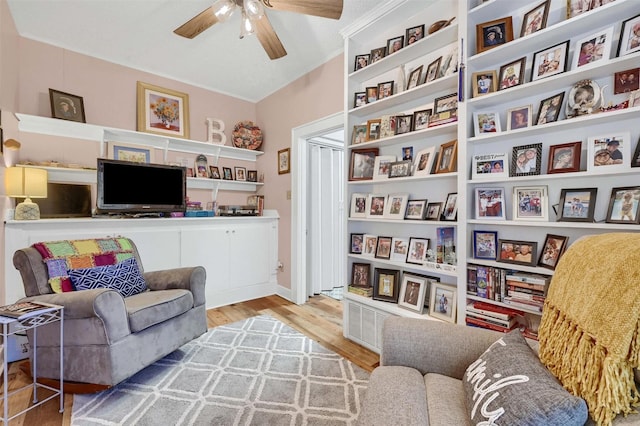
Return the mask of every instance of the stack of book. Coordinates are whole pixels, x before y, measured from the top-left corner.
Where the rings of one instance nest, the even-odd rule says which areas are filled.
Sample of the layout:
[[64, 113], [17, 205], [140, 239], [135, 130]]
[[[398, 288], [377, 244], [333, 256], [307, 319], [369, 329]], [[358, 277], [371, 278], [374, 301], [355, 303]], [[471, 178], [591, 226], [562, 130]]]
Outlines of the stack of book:
[[517, 310], [480, 301], [470, 301], [466, 307], [466, 325], [485, 328], [506, 333], [518, 327], [518, 317], [524, 317], [524, 312]]
[[546, 297], [548, 285], [550, 281], [550, 277], [533, 274], [529, 274], [521, 272], [511, 274], [507, 274], [505, 278], [505, 282], [507, 294], [504, 299], [504, 302], [516, 308], [541, 312], [543, 308]]
[[348, 291], [352, 293], [360, 295], [366, 297], [372, 297], [373, 293], [373, 287], [366, 287], [348, 285]]

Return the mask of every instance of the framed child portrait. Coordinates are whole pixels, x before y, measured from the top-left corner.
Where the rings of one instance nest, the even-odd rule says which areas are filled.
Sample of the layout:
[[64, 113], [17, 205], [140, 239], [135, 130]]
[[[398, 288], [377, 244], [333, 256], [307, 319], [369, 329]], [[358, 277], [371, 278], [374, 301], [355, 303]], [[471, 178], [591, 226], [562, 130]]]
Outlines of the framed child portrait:
[[430, 240], [427, 238], [422, 238], [410, 237], [406, 263], [416, 264], [423, 265], [426, 260], [427, 256], [427, 252], [429, 245]]
[[617, 55], [618, 57], [633, 53], [640, 50], [640, 14], [628, 19], [623, 22], [619, 38], [619, 45]]
[[380, 134], [380, 130], [381, 120], [379, 119], [372, 119], [367, 121], [367, 133], [366, 137], [367, 141], [371, 141], [379, 139]]
[[364, 234], [363, 239], [363, 248], [362, 255], [369, 257], [374, 257], [375, 255], [377, 244], [378, 236], [369, 234]]
[[357, 92], [355, 93], [354, 94], [354, 102], [353, 107], [355, 108], [360, 107], [367, 104], [367, 93], [365, 92]]
[[384, 217], [388, 219], [393, 219], [402, 220], [405, 218], [405, 214], [407, 207], [409, 194], [404, 193], [400, 194], [388, 194], [387, 201], [385, 206]]
[[371, 103], [375, 102], [378, 98], [378, 87], [376, 86], [372, 86], [370, 87], [366, 87], [366, 91], [367, 103]]
[[425, 176], [430, 174], [436, 157], [435, 146], [431, 146], [431, 147], [423, 149], [419, 151], [415, 154], [415, 160], [413, 166], [413, 176]]
[[409, 242], [409, 238], [399, 237], [393, 237], [391, 247], [391, 255], [390, 260], [398, 262], [405, 262], [408, 251]]
[[501, 131], [500, 119], [498, 113], [494, 111], [489, 111], [485, 112], [473, 112], [474, 128], [475, 132], [474, 133], [475, 136], [479, 136], [483, 134], [489, 134], [499, 132]]
[[497, 74], [495, 70], [486, 71], [476, 72], [472, 74], [472, 85], [473, 97], [477, 97], [480, 96], [497, 91]]
[[429, 220], [436, 221], [440, 220], [440, 218], [444, 202], [432, 202], [427, 204], [427, 208], [425, 216], [425, 220]]
[[417, 68], [410, 72], [407, 83], [406, 91], [412, 89], [416, 87], [420, 84], [423, 65], [421, 65], [417, 67]]
[[532, 115], [532, 105], [528, 105], [526, 106], [522, 106], [510, 109], [507, 112], [507, 130], [513, 130], [531, 127]]
[[475, 259], [495, 260], [497, 256], [497, 249], [498, 235], [496, 231], [489, 231], [473, 230], [473, 253]]
[[572, 65], [571, 69], [574, 70], [580, 67], [600, 61], [609, 59], [613, 40], [613, 26], [612, 26], [576, 41], [574, 44]]
[[544, 2], [538, 5], [526, 13], [523, 18], [520, 37], [524, 37], [540, 30], [546, 28], [550, 4], [552, 0], [545, 0]]
[[420, 200], [410, 200], [407, 202], [405, 219], [414, 220], [424, 220], [427, 210], [426, 208], [427, 204], [427, 199], [422, 199]]
[[412, 44], [420, 40], [424, 37], [424, 32], [425, 28], [424, 23], [420, 25], [416, 26], [406, 29], [406, 45]]
[[506, 43], [513, 40], [512, 16], [509, 16], [504, 18], [493, 20], [476, 25], [476, 53], [480, 53]]
[[556, 173], [576, 172], [580, 170], [581, 146], [583, 142], [580, 141], [562, 144], [552, 145], [549, 149], [549, 156], [547, 169], [547, 173], [551, 174]]
[[428, 127], [429, 118], [432, 114], [432, 109], [424, 109], [426, 110], [414, 111], [413, 115], [412, 126], [412, 131], [427, 129]]
[[366, 212], [367, 210], [366, 217], [369, 218], [376, 218], [381, 219], [384, 215], [384, 211], [387, 198], [386, 194], [368, 194], [367, 197]]
[[354, 125], [353, 127], [351, 144], [353, 145], [363, 143], [367, 141], [367, 125]]
[[370, 57], [370, 62], [371, 64], [376, 62], [382, 59], [386, 56], [386, 47], [382, 47], [376, 48], [371, 50]]
[[538, 260], [538, 266], [553, 270], [555, 270], [557, 263], [567, 247], [568, 237], [559, 235], [547, 234]]
[[400, 115], [396, 116], [396, 135], [407, 133], [411, 131], [412, 127], [412, 123], [413, 115]]
[[489, 187], [485, 188], [479, 187], [474, 188], [475, 196], [475, 218], [478, 219], [505, 220], [506, 218], [505, 195], [504, 188], [494, 187]]
[[630, 150], [631, 140], [630, 132], [620, 132], [606, 135], [589, 137], [587, 150], [588, 154], [587, 170], [593, 172], [602, 172], [609, 173], [628, 168], [630, 164], [631, 148]]
[[374, 271], [373, 299], [388, 302], [397, 303], [399, 295], [400, 279], [400, 271], [392, 269], [375, 268]]
[[390, 259], [391, 251], [391, 247], [392, 237], [379, 236], [376, 249], [375, 258]]
[[507, 153], [492, 153], [488, 154], [480, 154], [472, 156], [472, 179], [495, 178], [508, 177], [508, 158]]
[[399, 297], [398, 306], [423, 314], [425, 297], [428, 290], [428, 278], [422, 276], [405, 273], [404, 272]]
[[575, 189], [562, 189], [560, 196], [560, 209], [558, 221], [575, 222], [593, 222], [597, 192], [597, 188], [577, 188]]
[[210, 168], [210, 177], [213, 179], [221, 179], [220, 171], [219, 170], [218, 166], [209, 166]]
[[349, 173], [349, 181], [365, 180], [369, 180], [373, 178], [375, 157], [379, 154], [379, 148], [366, 148], [364, 149], [355, 149], [351, 150]]
[[444, 209], [441, 215], [441, 219], [445, 221], [454, 221], [457, 219], [458, 201], [458, 193], [449, 193], [446, 200], [444, 204]]
[[540, 103], [538, 111], [536, 125], [539, 125], [557, 121], [559, 116], [564, 98], [565, 91], [557, 94], [543, 100]]
[[513, 220], [527, 220], [548, 221], [548, 190], [546, 186], [513, 187]]
[[517, 146], [512, 149], [512, 156], [510, 176], [521, 176], [540, 175], [541, 169], [542, 143], [518, 146]]
[[429, 314], [435, 318], [438, 318], [451, 323], [455, 323], [456, 319], [457, 291], [455, 286], [432, 281], [431, 286], [430, 305]]
[[367, 263], [352, 263], [352, 275], [351, 284], [352, 286], [366, 288], [371, 287], [371, 283], [370, 270], [371, 265]]
[[351, 233], [350, 237], [351, 241], [349, 253], [354, 254], [362, 254], [363, 250], [363, 242], [364, 234], [356, 233]]
[[558, 74], [566, 71], [569, 48], [569, 40], [563, 42], [537, 52], [533, 56], [532, 72], [531, 81], [532, 81]]
[[366, 217], [366, 210], [367, 194], [361, 193], [353, 193], [352, 195], [350, 213], [349, 218], [362, 218]]
[[608, 223], [635, 224], [640, 223], [640, 186], [636, 186], [632, 187], [622, 187], [612, 188], [606, 221]]
[[438, 78], [440, 66], [441, 66], [442, 56], [440, 56], [429, 64], [426, 71], [425, 78], [425, 83], [428, 83], [437, 79]]
[[365, 67], [369, 64], [370, 58], [370, 54], [359, 54], [361, 55], [356, 55], [355, 60], [354, 71], [357, 71]]
[[399, 36], [388, 39], [386, 48], [387, 54], [388, 55], [390, 55], [400, 50], [404, 47], [404, 39], [405, 39], [404, 35], [400, 36]]
[[378, 89], [377, 93], [378, 97], [378, 100], [386, 98], [393, 95], [393, 89], [394, 81], [386, 81], [388, 82], [383, 82], [378, 84]]
[[454, 141], [447, 142], [441, 145], [438, 155], [437, 163], [435, 174], [444, 173], [456, 172], [457, 162], [457, 140], [452, 140]]
[[498, 90], [503, 90], [520, 85], [524, 83], [524, 72], [526, 61], [526, 57], [522, 57], [522, 58], [501, 66], [499, 72], [499, 81]]

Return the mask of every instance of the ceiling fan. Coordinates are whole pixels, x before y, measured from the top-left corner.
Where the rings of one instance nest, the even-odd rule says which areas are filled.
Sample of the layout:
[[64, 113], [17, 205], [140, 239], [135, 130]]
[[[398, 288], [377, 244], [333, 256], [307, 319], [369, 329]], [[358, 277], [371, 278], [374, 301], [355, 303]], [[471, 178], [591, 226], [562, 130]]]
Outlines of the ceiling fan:
[[343, 0], [217, 0], [214, 4], [173, 31], [178, 35], [192, 39], [210, 27], [219, 22], [223, 22], [229, 19], [237, 9], [241, 9], [242, 19], [240, 38], [256, 33], [255, 34], [271, 60], [284, 57], [287, 53], [265, 13], [265, 7], [270, 9], [287, 11], [333, 19], [340, 19], [343, 8]]

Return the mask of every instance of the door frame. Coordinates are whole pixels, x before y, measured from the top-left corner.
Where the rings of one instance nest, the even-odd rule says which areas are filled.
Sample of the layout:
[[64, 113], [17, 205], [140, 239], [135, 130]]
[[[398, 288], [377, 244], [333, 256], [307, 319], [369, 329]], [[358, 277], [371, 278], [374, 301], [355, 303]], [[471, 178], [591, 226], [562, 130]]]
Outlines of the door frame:
[[306, 233], [307, 227], [307, 218], [306, 214], [308, 177], [305, 172], [308, 168], [308, 146], [307, 141], [321, 136], [344, 127], [344, 112], [339, 112], [292, 129], [291, 158], [292, 203], [291, 222], [291, 298], [295, 304], [304, 304], [308, 300], [306, 287], [307, 265]]

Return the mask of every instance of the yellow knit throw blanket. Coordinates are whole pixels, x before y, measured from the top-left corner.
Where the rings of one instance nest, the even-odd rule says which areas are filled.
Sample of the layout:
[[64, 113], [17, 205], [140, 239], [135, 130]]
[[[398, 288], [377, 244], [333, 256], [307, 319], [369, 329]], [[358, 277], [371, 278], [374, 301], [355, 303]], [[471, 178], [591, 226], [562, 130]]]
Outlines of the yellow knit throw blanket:
[[634, 381], [633, 368], [640, 364], [640, 233], [611, 233], [584, 237], [572, 244], [558, 264], [550, 285], [539, 330], [540, 348], [540, 359], [571, 393], [583, 398], [587, 403], [590, 415], [599, 425], [610, 425], [618, 413], [626, 414], [635, 412], [633, 406], [637, 405], [639, 397]]

